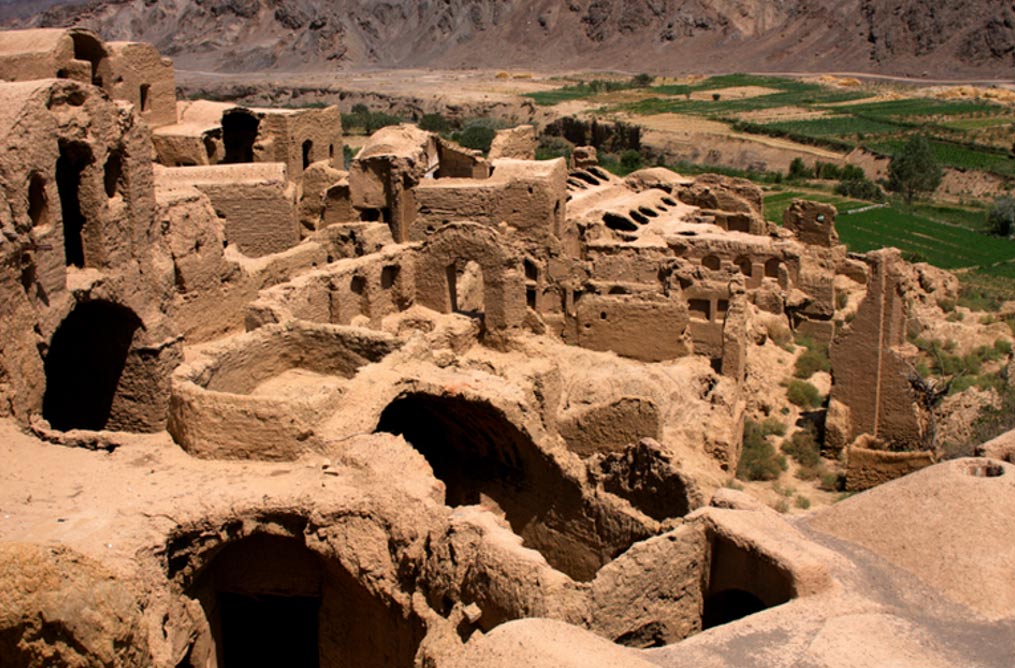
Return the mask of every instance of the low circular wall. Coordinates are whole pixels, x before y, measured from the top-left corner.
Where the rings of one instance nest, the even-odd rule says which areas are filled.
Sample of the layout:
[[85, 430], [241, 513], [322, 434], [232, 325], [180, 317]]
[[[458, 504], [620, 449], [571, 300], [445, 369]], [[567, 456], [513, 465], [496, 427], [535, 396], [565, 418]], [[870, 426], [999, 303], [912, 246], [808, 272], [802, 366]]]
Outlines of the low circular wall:
[[[350, 327], [295, 321], [283, 324], [267, 326], [232, 338], [204, 352], [202, 358], [179, 367], [172, 376], [168, 429], [173, 438], [184, 450], [198, 457], [216, 459], [294, 460], [305, 452], [322, 447], [312, 428], [342, 397], [341, 379], [351, 379], [362, 366], [379, 361], [399, 346], [397, 340], [388, 334]], [[293, 370], [334, 378], [336, 382], [308, 384], [305, 391], [292, 393], [255, 393], [260, 385]]]

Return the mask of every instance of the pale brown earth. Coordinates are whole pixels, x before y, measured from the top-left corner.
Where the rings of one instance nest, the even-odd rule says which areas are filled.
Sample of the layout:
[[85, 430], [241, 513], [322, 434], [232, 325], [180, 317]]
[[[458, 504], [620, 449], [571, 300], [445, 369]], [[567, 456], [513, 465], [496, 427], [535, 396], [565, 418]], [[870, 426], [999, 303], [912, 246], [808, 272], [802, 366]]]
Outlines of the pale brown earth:
[[717, 94], [721, 99], [732, 100], [748, 99], [778, 92], [777, 89], [768, 88], [760, 86], [740, 86], [738, 87], [732, 87], [698, 91], [691, 94], [691, 99], [698, 100], [713, 100]]
[[822, 148], [798, 143], [790, 140], [738, 132], [725, 123], [679, 114], [658, 114], [649, 116], [620, 116], [628, 121], [644, 127], [643, 145], [674, 163], [682, 161], [735, 166], [744, 169], [785, 172], [794, 158], [802, 157], [840, 164], [847, 162], [847, 156]]

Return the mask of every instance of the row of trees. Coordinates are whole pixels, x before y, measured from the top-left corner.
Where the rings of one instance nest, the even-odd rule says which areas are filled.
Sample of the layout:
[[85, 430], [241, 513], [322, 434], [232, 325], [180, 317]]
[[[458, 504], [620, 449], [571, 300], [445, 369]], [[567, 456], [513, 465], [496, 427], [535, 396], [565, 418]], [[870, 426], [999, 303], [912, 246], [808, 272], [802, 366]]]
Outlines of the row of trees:
[[[924, 136], [914, 136], [890, 161], [887, 179], [880, 182], [887, 190], [901, 194], [909, 204], [920, 194], [933, 191], [939, 186], [942, 178], [942, 169], [935, 159], [928, 141]], [[854, 165], [838, 166], [834, 164], [816, 161], [813, 168], [807, 167], [802, 158], [795, 158], [790, 164], [787, 177], [792, 180], [814, 178], [840, 181], [835, 190], [840, 195], [871, 201], [884, 201], [884, 196], [881, 186], [867, 179], [862, 169]]]

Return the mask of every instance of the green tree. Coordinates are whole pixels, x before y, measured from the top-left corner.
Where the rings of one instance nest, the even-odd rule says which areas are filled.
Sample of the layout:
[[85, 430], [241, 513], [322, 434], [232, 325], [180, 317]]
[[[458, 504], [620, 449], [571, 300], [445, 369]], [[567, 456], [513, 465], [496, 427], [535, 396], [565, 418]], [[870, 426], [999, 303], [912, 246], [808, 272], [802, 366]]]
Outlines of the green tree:
[[1006, 195], [995, 199], [988, 212], [987, 217], [987, 221], [992, 234], [1003, 237], [1015, 238], [1015, 199], [1010, 195]]
[[926, 137], [917, 134], [891, 160], [888, 173], [888, 188], [903, 195], [910, 205], [917, 193], [930, 192], [937, 188], [942, 178], [942, 169], [934, 157]]
[[398, 125], [402, 120], [395, 116], [381, 112], [367, 114], [365, 127], [367, 134], [372, 134], [381, 128], [394, 125]]
[[640, 169], [643, 165], [643, 159], [641, 154], [639, 151], [632, 149], [628, 149], [621, 154], [620, 163], [625, 170], [634, 171]]
[[480, 125], [470, 125], [461, 131], [454, 134], [452, 138], [464, 147], [485, 152], [489, 151], [491, 145], [496, 133], [492, 128]]
[[450, 131], [450, 125], [446, 119], [440, 114], [436, 113], [430, 113], [422, 116], [418, 124], [419, 128], [426, 131], [440, 133], [444, 133]]
[[788, 176], [790, 180], [812, 178], [815, 172], [806, 166], [802, 158], [796, 157], [790, 163], [788, 171]]
[[652, 75], [645, 73], [641, 73], [634, 76], [630, 81], [630, 85], [635, 88], [643, 88], [651, 86], [655, 79]]

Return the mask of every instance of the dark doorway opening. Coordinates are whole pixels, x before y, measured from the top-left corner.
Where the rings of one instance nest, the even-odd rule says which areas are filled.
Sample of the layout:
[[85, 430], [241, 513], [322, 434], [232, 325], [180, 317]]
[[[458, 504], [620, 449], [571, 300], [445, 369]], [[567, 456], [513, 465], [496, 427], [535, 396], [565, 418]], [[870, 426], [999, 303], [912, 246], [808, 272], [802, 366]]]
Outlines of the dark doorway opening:
[[46, 389], [43, 401], [43, 416], [55, 429], [66, 430], [75, 428], [97, 430], [103, 429], [109, 420], [113, 404], [134, 335], [143, 323], [129, 308], [108, 302], [96, 301], [79, 304], [67, 317], [55, 332], [45, 361]]
[[257, 138], [260, 121], [255, 115], [244, 110], [232, 110], [224, 114], [222, 118], [222, 133], [225, 152], [223, 163], [230, 164], [254, 162], [254, 145]]
[[286, 666], [293, 668], [319, 668], [318, 632], [318, 614], [321, 598], [305, 596], [284, 596], [220, 592], [217, 597], [221, 618], [221, 640], [224, 667]]
[[150, 94], [151, 84], [140, 84], [139, 93], [141, 112], [146, 112], [150, 111]]
[[107, 197], [112, 198], [120, 194], [121, 188], [121, 182], [123, 174], [123, 151], [120, 149], [115, 149], [110, 152], [104, 167], [104, 186]]
[[742, 546], [723, 536], [714, 536], [709, 563], [708, 584], [704, 592], [702, 616], [702, 628], [707, 629], [735, 621], [769, 608], [788, 602], [796, 596], [793, 576], [769, 557], [748, 546]]
[[59, 149], [60, 153], [56, 166], [56, 177], [61, 206], [66, 266], [85, 267], [84, 245], [82, 237], [86, 219], [81, 209], [80, 190], [82, 171], [94, 160], [88, 145], [75, 142], [60, 142]]
[[48, 225], [50, 220], [48, 199], [46, 193], [46, 181], [44, 177], [39, 174], [32, 174], [29, 185], [29, 215], [33, 228]]
[[484, 496], [495, 502], [506, 512], [518, 510], [524, 516], [513, 518], [524, 523], [532, 513], [523, 511], [514, 497], [526, 483], [526, 474], [522, 460], [522, 450], [535, 447], [526, 436], [489, 404], [471, 401], [456, 397], [438, 397], [425, 394], [409, 394], [391, 403], [383, 412], [376, 431], [401, 435], [425, 457], [437, 476], [447, 486], [446, 503], [451, 506], [479, 504]]
[[[219, 668], [353, 666], [368, 668], [411, 668], [425, 628], [417, 616], [367, 588], [335, 559], [325, 558], [308, 548], [300, 539], [271, 534], [256, 533], [221, 547], [186, 590], [201, 603], [208, 625], [210, 643], [195, 643], [179, 668], [195, 668], [216, 664]], [[279, 516], [277, 520], [300, 531], [293, 517]]]
[[304, 170], [308, 168], [312, 162], [313, 152], [313, 142], [310, 140], [305, 140], [302, 145], [302, 161]]
[[766, 261], [764, 265], [764, 273], [765, 277], [778, 278], [781, 264], [780, 260], [773, 258]]
[[702, 629], [705, 630], [741, 619], [749, 615], [762, 611], [767, 607], [761, 599], [749, 592], [737, 589], [732, 589], [719, 592], [708, 597], [704, 600], [702, 619]]
[[102, 87], [103, 81], [100, 71], [100, 66], [108, 55], [98, 40], [92, 36], [82, 33], [72, 33], [72, 37], [74, 48], [74, 58], [77, 60], [87, 61], [91, 63], [91, 83], [96, 86]]

